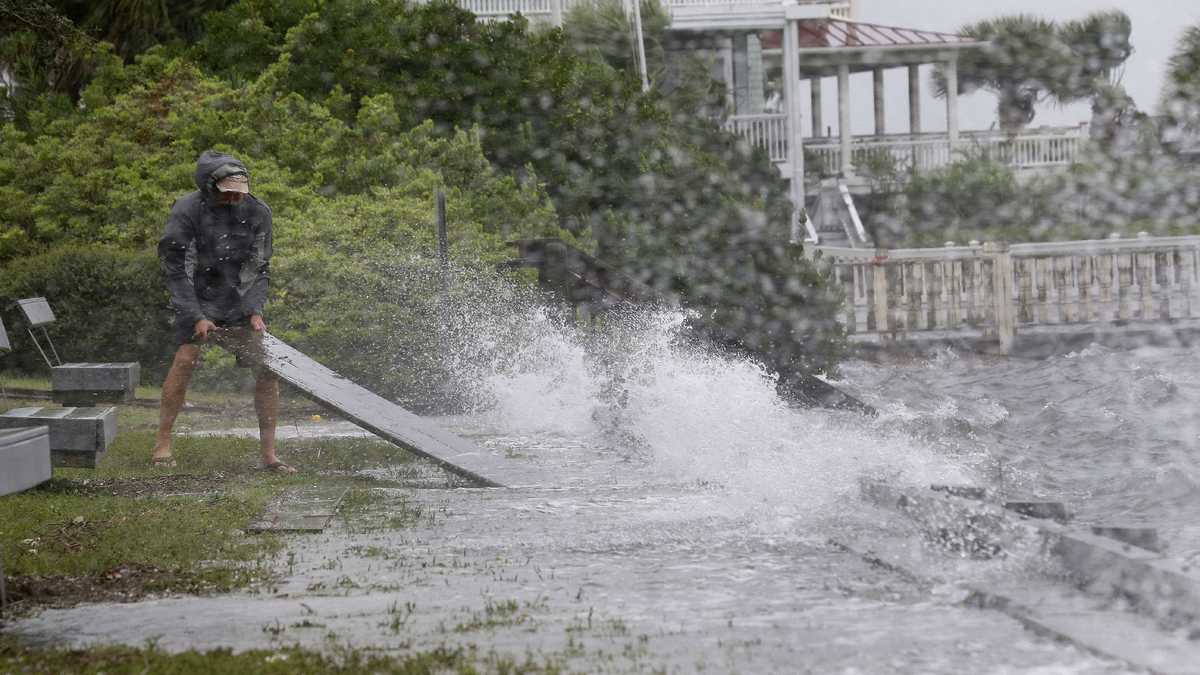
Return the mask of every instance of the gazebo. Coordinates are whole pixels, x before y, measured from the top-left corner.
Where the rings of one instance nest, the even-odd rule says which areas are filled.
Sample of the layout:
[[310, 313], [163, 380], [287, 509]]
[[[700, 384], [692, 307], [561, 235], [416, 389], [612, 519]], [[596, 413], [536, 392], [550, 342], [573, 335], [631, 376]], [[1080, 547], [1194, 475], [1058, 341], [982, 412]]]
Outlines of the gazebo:
[[[887, 133], [885, 119], [884, 73], [887, 68], [906, 68], [908, 77], [909, 149], [914, 163], [921, 163], [920, 153], [953, 154], [959, 143], [957, 61], [963, 50], [982, 48], [986, 43], [960, 35], [881, 25], [835, 18], [792, 17], [789, 13], [780, 37], [783, 56], [783, 101], [785, 106], [788, 159], [783, 168], [790, 179], [793, 203], [805, 205], [805, 186], [804, 139], [801, 108], [801, 81], [810, 80], [811, 102], [811, 137], [824, 138], [821, 77], [837, 77], [839, 141], [835, 144], [810, 142], [839, 174], [846, 177], [854, 174], [850, 117], [850, 77], [851, 73], [872, 72], [875, 135], [881, 137]], [[940, 64], [946, 76], [946, 136], [920, 145], [915, 136], [921, 133], [921, 89], [919, 65]], [[799, 238], [799, 219], [793, 226], [793, 238]]]

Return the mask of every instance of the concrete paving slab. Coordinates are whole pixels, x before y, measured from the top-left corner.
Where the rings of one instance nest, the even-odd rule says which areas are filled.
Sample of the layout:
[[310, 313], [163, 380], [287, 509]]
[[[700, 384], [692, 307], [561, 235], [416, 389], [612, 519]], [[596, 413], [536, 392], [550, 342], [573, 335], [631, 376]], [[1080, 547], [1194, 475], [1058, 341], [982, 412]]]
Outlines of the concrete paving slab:
[[92, 405], [98, 402], [117, 403], [128, 402], [134, 400], [140, 379], [140, 365], [135, 362], [116, 362], [112, 363], [67, 363], [51, 368], [51, 383], [55, 399], [66, 405]]
[[0, 413], [0, 428], [11, 428], [33, 426], [45, 426], [49, 428], [49, 440], [54, 466], [94, 467], [98, 457], [103, 454], [116, 435], [116, 409], [111, 407], [61, 408], [39, 407], [23, 407]]
[[336, 513], [341, 502], [347, 492], [346, 488], [324, 488], [315, 487], [288, 490], [265, 509], [263, 513], [247, 527], [246, 531], [251, 533], [276, 532], [314, 533], [323, 531]]
[[19, 428], [0, 429], [0, 495], [8, 495], [28, 489], [50, 479], [52, 474], [49, 434], [49, 427], [41, 426]]

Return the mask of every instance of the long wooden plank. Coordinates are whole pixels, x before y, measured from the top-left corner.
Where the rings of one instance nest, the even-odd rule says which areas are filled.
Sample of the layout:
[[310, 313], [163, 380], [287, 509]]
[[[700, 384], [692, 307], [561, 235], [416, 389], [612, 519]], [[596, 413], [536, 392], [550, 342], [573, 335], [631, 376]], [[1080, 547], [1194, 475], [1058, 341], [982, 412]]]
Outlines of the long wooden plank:
[[316, 401], [335, 410], [357, 424], [386, 440], [434, 462], [451, 472], [485, 487], [546, 484], [535, 468], [483, 448], [451, 433], [429, 420], [421, 417], [377, 395], [341, 376], [270, 334], [264, 333], [261, 342], [248, 351], [255, 361]]

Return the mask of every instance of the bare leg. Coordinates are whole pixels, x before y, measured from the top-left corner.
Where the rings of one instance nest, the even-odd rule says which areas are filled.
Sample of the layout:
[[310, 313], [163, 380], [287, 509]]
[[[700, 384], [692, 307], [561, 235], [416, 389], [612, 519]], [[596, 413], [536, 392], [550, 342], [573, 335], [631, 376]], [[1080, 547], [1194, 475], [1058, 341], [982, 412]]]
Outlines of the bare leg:
[[184, 403], [188, 385], [200, 358], [200, 346], [190, 343], [179, 346], [170, 369], [162, 388], [159, 425], [152, 459], [164, 459], [172, 456], [172, 447], [171, 432], [175, 421]]
[[269, 466], [279, 462], [276, 452], [275, 443], [276, 427], [279, 404], [279, 392], [278, 379], [274, 374], [261, 369], [257, 374], [255, 389], [255, 407], [258, 418], [260, 437], [262, 466]]

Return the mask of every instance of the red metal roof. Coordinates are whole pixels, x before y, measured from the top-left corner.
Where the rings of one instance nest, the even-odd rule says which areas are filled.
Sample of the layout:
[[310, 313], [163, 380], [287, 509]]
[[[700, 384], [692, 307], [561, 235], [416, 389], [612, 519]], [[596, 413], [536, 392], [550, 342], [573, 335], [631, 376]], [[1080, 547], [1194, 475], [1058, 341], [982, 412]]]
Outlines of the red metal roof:
[[961, 35], [921, 30], [836, 19], [803, 19], [798, 21], [799, 48], [842, 48], [930, 46], [954, 44], [972, 44], [980, 41]]

